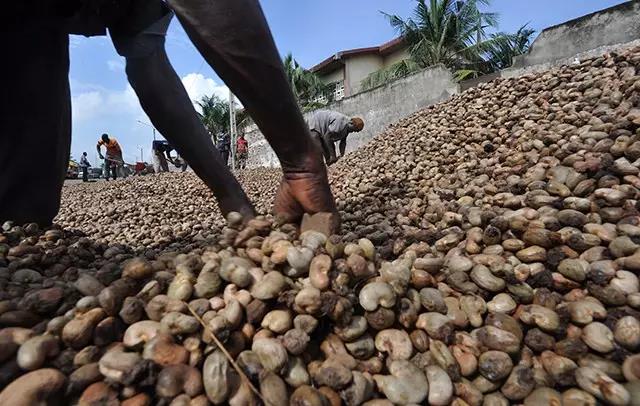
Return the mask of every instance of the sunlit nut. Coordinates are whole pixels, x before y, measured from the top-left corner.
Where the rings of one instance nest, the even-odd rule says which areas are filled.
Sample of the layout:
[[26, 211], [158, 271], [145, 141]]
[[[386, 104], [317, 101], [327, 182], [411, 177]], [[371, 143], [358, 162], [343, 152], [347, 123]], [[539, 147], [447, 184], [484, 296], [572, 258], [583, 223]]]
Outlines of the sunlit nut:
[[158, 395], [164, 397], [175, 397], [182, 392], [191, 397], [198, 395], [202, 392], [203, 388], [202, 377], [200, 371], [196, 368], [181, 364], [163, 367], [158, 376], [155, 388]]
[[483, 406], [507, 406], [509, 405], [509, 401], [499, 392], [493, 392], [486, 395], [483, 400]]
[[247, 259], [238, 257], [224, 258], [220, 264], [219, 274], [222, 279], [226, 281], [234, 284], [240, 288], [248, 287], [251, 284], [252, 280], [249, 270], [254, 266], [252, 262]]
[[313, 258], [310, 265], [309, 276], [311, 284], [316, 288], [322, 291], [328, 289], [330, 285], [329, 272], [331, 270], [332, 262], [331, 257], [325, 254], [321, 254]]
[[574, 281], [581, 282], [585, 280], [586, 276], [589, 271], [589, 263], [586, 261], [578, 259], [566, 259], [561, 261], [557, 268], [558, 272], [559, 272], [564, 276]]
[[182, 364], [187, 362], [189, 357], [189, 351], [183, 346], [174, 343], [173, 339], [170, 335], [163, 333], [158, 333], [146, 341], [142, 355], [144, 359], [149, 359], [162, 366], [177, 364]]
[[366, 311], [375, 311], [380, 306], [387, 308], [392, 307], [396, 302], [396, 295], [390, 285], [384, 282], [373, 282], [365, 285], [361, 290], [359, 296], [359, 303]]
[[519, 352], [520, 348], [520, 339], [512, 333], [493, 326], [484, 326], [476, 330], [477, 337], [479, 341], [489, 349], [507, 352], [509, 354], [515, 354]]
[[317, 326], [319, 321], [314, 317], [309, 315], [296, 315], [293, 321], [294, 327], [303, 331], [309, 335], [311, 335]]
[[253, 285], [250, 292], [253, 297], [260, 300], [267, 300], [276, 298], [285, 289], [287, 285], [285, 277], [280, 273], [276, 271], [272, 271], [267, 273], [259, 283]]
[[508, 354], [500, 351], [488, 351], [481, 354], [478, 360], [478, 364], [479, 372], [488, 379], [492, 381], [497, 381], [507, 377], [510, 373], [513, 367], [512, 360]]
[[630, 382], [635, 381], [640, 381], [640, 354], [637, 354], [630, 356], [625, 359], [623, 364], [622, 369], [625, 379]]
[[603, 305], [598, 300], [580, 300], [578, 301], [569, 303], [566, 308], [571, 316], [572, 322], [583, 325], [589, 324], [595, 319], [601, 319], [606, 318], [607, 312]]
[[390, 401], [397, 404], [408, 404], [412, 403], [417, 404], [421, 403], [427, 396], [428, 390], [428, 382], [426, 377], [421, 370], [409, 361], [397, 360], [391, 363], [389, 367], [390, 376], [376, 375], [373, 378], [378, 388], [385, 396]]
[[510, 295], [504, 293], [500, 293], [495, 295], [492, 300], [487, 303], [487, 310], [492, 313], [511, 313], [517, 308], [517, 304]]
[[441, 368], [435, 365], [432, 365], [427, 367], [425, 371], [429, 387], [428, 398], [428, 403], [431, 405], [448, 405], [450, 402], [453, 395], [453, 384], [448, 374]]
[[513, 369], [507, 380], [501, 389], [501, 391], [507, 399], [514, 401], [517, 400], [521, 400], [528, 396], [534, 388], [535, 382], [532, 369], [517, 364]]
[[254, 339], [252, 346], [252, 350], [258, 357], [264, 368], [277, 373], [281, 373], [287, 365], [288, 357], [286, 349], [280, 341], [270, 338], [264, 338], [262, 339]]
[[404, 330], [389, 329], [387, 330], [383, 330], [377, 333], [375, 337], [375, 346], [378, 351], [385, 352], [389, 354], [390, 359], [404, 359], [406, 360], [410, 358], [413, 352], [413, 346], [408, 334]]
[[209, 355], [205, 361], [202, 371], [203, 384], [208, 400], [215, 404], [223, 404], [227, 399], [230, 393], [229, 377], [230, 373], [230, 368], [227, 359], [221, 351], [217, 350]]
[[627, 271], [622, 270], [616, 272], [616, 276], [610, 282], [610, 286], [627, 294], [635, 293], [639, 291], [640, 285], [638, 278], [634, 273]]
[[194, 333], [199, 330], [200, 324], [195, 317], [176, 312], [169, 312], [163, 316], [160, 322], [161, 330], [176, 335], [181, 335]]
[[17, 354], [17, 362], [20, 367], [25, 370], [30, 371], [40, 368], [44, 364], [47, 359], [55, 356], [60, 352], [59, 345], [59, 341], [57, 337], [50, 335], [41, 335], [30, 338], [19, 347]]
[[135, 323], [127, 328], [124, 335], [123, 342], [126, 347], [134, 347], [140, 344], [145, 343], [152, 339], [156, 335], [157, 335], [161, 328], [161, 324], [158, 322], [150, 320], [144, 320]]
[[308, 343], [310, 339], [308, 335], [302, 330], [294, 328], [288, 331], [284, 334], [283, 340], [283, 344], [289, 353], [296, 355], [300, 355], [306, 350]]
[[575, 377], [580, 388], [593, 395], [597, 398], [605, 401], [613, 405], [625, 405], [629, 403], [630, 399], [630, 394], [623, 386], [617, 383], [604, 373], [593, 368], [587, 367], [581, 367], [576, 370]]
[[595, 398], [589, 393], [576, 388], [572, 388], [562, 393], [562, 406], [596, 406], [597, 402]]
[[350, 384], [353, 378], [351, 370], [341, 363], [338, 358], [329, 358], [320, 364], [318, 368], [316, 369], [309, 368], [310, 373], [313, 380], [318, 386], [327, 386], [336, 390], [339, 390], [344, 388]]
[[410, 338], [414, 348], [419, 352], [426, 352], [429, 347], [429, 338], [427, 334], [422, 330], [415, 330], [410, 333]]
[[545, 331], [552, 332], [556, 331], [560, 325], [560, 322], [558, 314], [552, 310], [542, 306], [533, 304], [524, 306], [517, 312], [519, 320], [527, 324], [534, 324], [541, 329]]
[[265, 401], [266, 404], [272, 404], [276, 405], [281, 404], [287, 404], [288, 400], [287, 388], [285, 382], [277, 375], [271, 371], [264, 369], [260, 375], [260, 392]]
[[562, 401], [561, 394], [553, 389], [551, 388], [537, 388], [526, 397], [524, 401], [524, 406], [540, 406], [544, 405], [555, 406], [562, 406]]
[[283, 334], [292, 327], [292, 317], [290, 311], [286, 310], [273, 310], [265, 315], [262, 321], [261, 326], [270, 330], [278, 334]]
[[[458, 402], [457, 405], [480, 405], [483, 399], [483, 395], [471, 382], [464, 378], [463, 378], [458, 382], [454, 382], [455, 394], [457, 397], [462, 402]], [[451, 404], [456, 404], [456, 399], [455, 401]]]
[[290, 357], [288, 362], [287, 369], [283, 376], [284, 379], [287, 384], [295, 388], [299, 387], [303, 385], [308, 385], [310, 381], [310, 377], [305, 364], [301, 357]]
[[614, 348], [614, 334], [607, 326], [599, 322], [593, 322], [584, 327], [582, 336], [582, 340], [592, 349], [599, 352], [604, 353], [611, 352]]
[[462, 296], [460, 299], [460, 304], [461, 308], [467, 316], [468, 319], [471, 325], [475, 327], [478, 327], [482, 325], [482, 316], [486, 311], [487, 309], [485, 301], [479, 296], [469, 296]]
[[324, 406], [328, 405], [328, 399], [321, 393], [317, 390], [310, 386], [304, 385], [297, 388], [292, 394], [289, 400], [289, 406]]
[[62, 339], [65, 344], [75, 349], [80, 349], [86, 346], [91, 340], [95, 326], [106, 316], [105, 312], [100, 308], [94, 308], [85, 313], [77, 315], [64, 326], [62, 333]]
[[352, 371], [353, 379], [351, 385], [340, 391], [340, 395], [347, 405], [360, 405], [372, 397], [373, 393], [373, 378], [368, 374], [364, 374], [358, 371]]
[[558, 355], [551, 351], [545, 351], [540, 355], [540, 360], [545, 370], [553, 379], [558, 385], [569, 386], [574, 384], [574, 373], [577, 366], [575, 362], [568, 358]]
[[578, 363], [579, 367], [587, 367], [591, 368], [596, 369], [604, 373], [613, 379], [619, 381], [623, 381], [624, 377], [621, 365], [617, 362], [612, 361], [593, 354], [589, 353], [579, 358]]
[[159, 295], [152, 298], [145, 307], [145, 311], [149, 319], [159, 322], [165, 314], [172, 312], [187, 313], [186, 305], [183, 301], [170, 298], [165, 295]]
[[628, 349], [632, 351], [636, 349], [640, 346], [640, 320], [632, 316], [624, 316], [616, 322], [614, 330], [614, 337], [616, 342]]
[[443, 299], [442, 293], [436, 289], [432, 288], [424, 288], [420, 290], [420, 298], [422, 306], [429, 312], [436, 312], [446, 314], [447, 310], [447, 307]]
[[420, 314], [416, 323], [416, 327], [425, 330], [431, 338], [448, 342], [452, 341], [453, 335], [453, 326], [449, 317], [439, 313], [432, 312]]
[[105, 353], [101, 358], [99, 362], [99, 370], [102, 375], [116, 382], [123, 383], [131, 379], [136, 372], [136, 368], [142, 360], [141, 356], [136, 353], [129, 353], [116, 350], [112, 350]]
[[314, 287], [308, 286], [299, 291], [295, 298], [295, 310], [299, 313], [315, 314], [318, 313], [322, 306], [321, 291]]
[[430, 344], [430, 349], [431, 355], [438, 365], [444, 369], [453, 381], [459, 381], [461, 374], [460, 367], [455, 358], [449, 349], [446, 344], [441, 341], [437, 340], [432, 340]]
[[486, 266], [482, 265], [476, 265], [473, 269], [470, 274], [471, 279], [480, 287], [491, 292], [499, 292], [505, 289], [506, 284], [504, 280], [500, 278], [495, 276]]

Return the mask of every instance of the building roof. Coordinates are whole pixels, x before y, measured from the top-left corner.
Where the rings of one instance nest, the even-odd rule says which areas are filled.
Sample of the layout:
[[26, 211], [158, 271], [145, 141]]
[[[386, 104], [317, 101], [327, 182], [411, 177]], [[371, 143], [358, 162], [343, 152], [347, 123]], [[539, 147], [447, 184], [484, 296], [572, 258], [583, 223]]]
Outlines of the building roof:
[[338, 68], [339, 66], [344, 65], [344, 59], [355, 56], [370, 54], [378, 54], [383, 56], [393, 52], [401, 48], [405, 45], [404, 41], [402, 37], [398, 37], [379, 46], [362, 48], [358, 48], [340, 51], [324, 60], [311, 68], [310, 71], [317, 73], [330, 72]]

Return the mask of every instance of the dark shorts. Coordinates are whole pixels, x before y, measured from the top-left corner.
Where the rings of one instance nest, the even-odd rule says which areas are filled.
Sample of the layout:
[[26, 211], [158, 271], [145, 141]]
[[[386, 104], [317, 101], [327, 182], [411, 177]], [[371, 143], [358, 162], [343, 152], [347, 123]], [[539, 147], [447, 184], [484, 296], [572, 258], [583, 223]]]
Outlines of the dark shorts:
[[108, 30], [115, 48], [119, 55], [128, 58], [146, 57], [164, 45], [165, 38], [173, 13], [162, 0], [84, 0], [81, 7], [67, 23], [68, 33], [89, 36], [104, 36]]

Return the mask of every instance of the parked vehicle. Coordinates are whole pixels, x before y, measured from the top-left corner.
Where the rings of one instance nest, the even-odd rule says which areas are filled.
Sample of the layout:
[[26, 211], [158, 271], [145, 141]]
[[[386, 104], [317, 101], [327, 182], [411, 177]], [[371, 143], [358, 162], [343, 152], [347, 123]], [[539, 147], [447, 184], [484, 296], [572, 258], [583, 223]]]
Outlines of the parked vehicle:
[[66, 178], [70, 179], [74, 179], [78, 178], [79, 172], [79, 164], [73, 160], [70, 160], [68, 166], [66, 177]]

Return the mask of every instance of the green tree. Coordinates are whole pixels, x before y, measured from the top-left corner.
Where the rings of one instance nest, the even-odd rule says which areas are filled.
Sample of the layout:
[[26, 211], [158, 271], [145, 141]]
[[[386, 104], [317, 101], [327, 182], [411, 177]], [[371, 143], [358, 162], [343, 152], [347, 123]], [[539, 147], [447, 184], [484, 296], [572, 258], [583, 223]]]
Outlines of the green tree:
[[[502, 33], [487, 34], [490, 30], [498, 28], [498, 14], [480, 11], [480, 6], [490, 6], [490, 0], [416, 0], [416, 6], [412, 17], [404, 19], [396, 15], [391, 15], [383, 12], [392, 26], [406, 41], [411, 59], [406, 62], [397, 63], [380, 71], [373, 73], [362, 82], [363, 88], [371, 88], [426, 67], [441, 64], [454, 71], [459, 80], [492, 72], [504, 65], [504, 58], [509, 60], [528, 46], [533, 31], [523, 27], [514, 35]], [[501, 63], [492, 58], [503, 58]], [[512, 50], [511, 55], [506, 50]]]
[[308, 110], [320, 107], [326, 103], [316, 101], [319, 97], [324, 96], [329, 102], [330, 94], [327, 84], [326, 86], [317, 75], [310, 71], [303, 68], [293, 57], [291, 53], [288, 53], [283, 60], [284, 70], [291, 88], [296, 99], [303, 110]]
[[498, 38], [493, 47], [488, 52], [487, 59], [494, 70], [499, 70], [504, 69], [512, 65], [514, 57], [528, 52], [532, 41], [535, 30], [527, 27], [528, 23], [519, 28], [517, 32], [512, 34], [503, 33], [493, 34], [494, 38]]
[[220, 132], [228, 132], [230, 123], [229, 122], [229, 108], [228, 103], [213, 93], [211, 96], [203, 96], [197, 103], [203, 111], [199, 114], [200, 118], [207, 130], [214, 136]]

